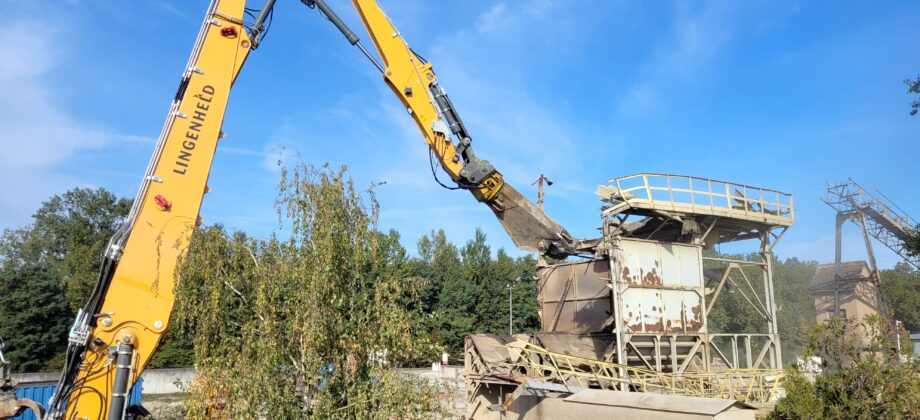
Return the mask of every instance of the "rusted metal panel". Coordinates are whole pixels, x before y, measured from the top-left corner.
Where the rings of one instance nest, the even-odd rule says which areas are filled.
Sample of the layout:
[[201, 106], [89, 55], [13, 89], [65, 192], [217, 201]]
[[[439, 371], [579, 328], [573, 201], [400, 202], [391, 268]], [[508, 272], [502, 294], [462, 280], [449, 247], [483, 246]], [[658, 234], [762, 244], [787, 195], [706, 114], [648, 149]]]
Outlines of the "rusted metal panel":
[[540, 292], [542, 331], [578, 334], [609, 332], [614, 330], [614, 316], [611, 278], [617, 285], [620, 320], [624, 333], [684, 333], [705, 331], [703, 317], [703, 272], [701, 264], [701, 247], [692, 245], [621, 238], [617, 243], [617, 250], [610, 260], [601, 259], [583, 262], [553, 265], [540, 270]]
[[620, 324], [625, 332], [636, 333], [684, 333], [705, 331], [703, 318], [704, 296], [703, 272], [701, 264], [701, 247], [692, 245], [630, 239], [622, 239], [617, 242], [617, 251], [613, 257], [614, 270], [618, 273], [618, 299], [621, 317]]
[[604, 259], [583, 262], [560, 264], [544, 268], [539, 271], [542, 331], [580, 334], [605, 331], [610, 331], [613, 324], [613, 317], [611, 291], [609, 287], [610, 274], [609, 261]]

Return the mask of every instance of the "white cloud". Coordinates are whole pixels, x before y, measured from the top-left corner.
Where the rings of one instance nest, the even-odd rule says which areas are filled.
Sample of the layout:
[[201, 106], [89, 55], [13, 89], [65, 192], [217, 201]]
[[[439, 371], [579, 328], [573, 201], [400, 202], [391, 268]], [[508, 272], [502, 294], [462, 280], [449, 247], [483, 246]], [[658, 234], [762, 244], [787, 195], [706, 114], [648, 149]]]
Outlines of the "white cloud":
[[[573, 127], [558, 110], [560, 103], [543, 103], [529, 95], [529, 84], [540, 77], [533, 62], [553, 58], [531, 52], [544, 42], [548, 33], [561, 32], [566, 22], [552, 12], [560, 7], [557, 3], [545, 1], [510, 7], [500, 2], [481, 13], [471, 26], [450, 34], [433, 37], [434, 43], [412, 46], [431, 61], [443, 87], [447, 89], [472, 135], [478, 157], [490, 160], [516, 188], [527, 196], [535, 197], [535, 188], [529, 185], [542, 171], [559, 183], [549, 195], [565, 201], [594, 200], [590, 189], [579, 191], [565, 178], [575, 179], [582, 168], [572, 164], [582, 152], [575, 148], [579, 127]], [[510, 240], [487, 207], [477, 204], [468, 193], [461, 191], [443, 191], [432, 179], [429, 169], [428, 151], [416, 126], [390, 90], [381, 85], [377, 93], [379, 100], [365, 101], [358, 106], [351, 102], [337, 117], [349, 121], [351, 131], [362, 132], [386, 142], [386, 153], [377, 160], [380, 178], [388, 183], [379, 196], [384, 205], [381, 220], [382, 225], [398, 226], [410, 242], [434, 227], [444, 227], [454, 238], [468, 238], [477, 226], [490, 233], [490, 242], [513, 250]], [[450, 178], [438, 167], [438, 176], [445, 182]], [[410, 202], [414, 207], [404, 208]]]
[[688, 3], [679, 3], [674, 25], [673, 38], [656, 52], [655, 64], [662, 73], [681, 74], [691, 74], [707, 64], [720, 49], [730, 38], [734, 28], [732, 23], [734, 15], [730, 4], [709, 2], [702, 3], [701, 10], [691, 10], [692, 5]]
[[641, 83], [631, 87], [619, 105], [619, 113], [629, 116], [644, 115], [649, 115], [653, 113], [664, 111], [664, 105], [656, 89], [650, 85], [645, 83]]
[[490, 160], [510, 180], [516, 184], [528, 183], [542, 171], [549, 174], [572, 170], [571, 165], [580, 153], [575, 149], [573, 137], [577, 135], [577, 128], [566, 122], [556, 103], [544, 103], [530, 96], [529, 83], [539, 83], [539, 73], [530, 71], [538, 66], [533, 62], [553, 58], [539, 54], [533, 54], [534, 49], [544, 44], [543, 34], [559, 32], [568, 22], [557, 14], [558, 4], [544, 1], [509, 8], [500, 2], [475, 19], [474, 31], [464, 30], [438, 38], [434, 45], [429, 46], [431, 59], [443, 87], [447, 89], [472, 135], [477, 152], [482, 157]]
[[105, 127], [79, 121], [70, 115], [56, 103], [55, 90], [48, 81], [66, 46], [67, 37], [55, 28], [39, 22], [19, 20], [0, 27], [0, 39], [11, 40], [0, 51], [0, 91], [4, 92], [4, 101], [0, 102], [0, 141], [3, 145], [3, 152], [0, 156], [0, 196], [16, 198], [1, 201], [0, 216], [4, 228], [26, 223], [28, 215], [49, 195], [81, 184], [70, 176], [59, 175], [58, 167], [82, 150], [96, 150], [115, 142], [147, 142], [152, 140], [145, 137], [115, 133]]
[[479, 16], [475, 25], [477, 32], [482, 33], [489, 32], [500, 26], [502, 22], [506, 17], [505, 13], [506, 5], [503, 1], [500, 3], [496, 4], [486, 12]]
[[58, 52], [52, 37], [56, 35], [53, 29], [34, 22], [15, 23], [0, 29], [0, 39], [16, 40], [0, 51], [0, 87], [7, 99], [0, 104], [0, 135], [5, 140], [4, 153], [0, 155], [0, 163], [5, 169], [42, 168], [59, 163], [76, 150], [88, 148], [99, 148], [106, 142], [108, 134], [99, 128], [84, 126], [74, 121], [55, 105], [53, 90], [44, 83], [50, 69], [54, 66]]
[[647, 62], [640, 66], [641, 73], [632, 86], [626, 92], [617, 106], [618, 112], [630, 117], [641, 115], [659, 115], [667, 111], [669, 103], [667, 92], [674, 86], [696, 78], [718, 55], [730, 42], [741, 17], [732, 2], [703, 2], [699, 3], [677, 2], [670, 29], [654, 49]]

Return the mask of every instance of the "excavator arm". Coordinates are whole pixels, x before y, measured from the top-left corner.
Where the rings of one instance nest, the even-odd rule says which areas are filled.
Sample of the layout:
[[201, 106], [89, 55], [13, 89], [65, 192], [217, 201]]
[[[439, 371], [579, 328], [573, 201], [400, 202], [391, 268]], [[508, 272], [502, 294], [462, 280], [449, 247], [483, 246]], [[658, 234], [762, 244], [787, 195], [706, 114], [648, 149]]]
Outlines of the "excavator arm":
[[[113, 420], [135, 417], [127, 405], [128, 393], [150, 359], [168, 327], [174, 301], [173, 289], [178, 262], [186, 251], [197, 220], [218, 141], [224, 136], [221, 130], [230, 90], [250, 52], [257, 47], [276, 0], [267, 0], [250, 22], [245, 20], [246, 0], [212, 0], [208, 9], [152, 157], [127, 220], [110, 241], [103, 259], [103, 268], [87, 304], [79, 312], [70, 332], [62, 374], [46, 413], [46, 418], [105, 418]], [[561, 258], [578, 252], [576, 241], [560, 226], [503, 180], [502, 175], [487, 161], [475, 156], [470, 135], [445, 92], [439, 85], [430, 63], [411, 50], [377, 4], [371, 0], [353, 1], [384, 63], [380, 64], [360, 44], [358, 39], [323, 1], [300, 0], [309, 6], [319, 8], [382, 72], [387, 83], [413, 117], [438, 163], [447, 173], [457, 189], [467, 189], [480, 201], [488, 204], [519, 248]]]
[[47, 411], [47, 418], [98, 418], [119, 419], [130, 417], [126, 399], [130, 387], [140, 375], [167, 329], [174, 302], [173, 289], [177, 264], [186, 250], [196, 223], [218, 141], [223, 135], [221, 128], [230, 90], [250, 51], [255, 48], [275, 0], [268, 0], [251, 24], [244, 23], [245, 0], [213, 0], [208, 9], [144, 178], [127, 220], [110, 241], [103, 259], [103, 269], [88, 303], [79, 313], [70, 333], [63, 372]]
[[352, 0], [354, 5], [382, 61], [378, 63], [360, 43], [358, 38], [323, 0], [301, 0], [309, 6], [318, 8], [343, 34], [350, 43], [359, 47], [383, 74], [384, 81], [407, 109], [421, 132], [433, 156], [455, 184], [452, 188], [469, 190], [477, 200], [488, 205], [518, 248], [560, 258], [578, 253], [578, 244], [567, 231], [505, 181], [500, 173], [487, 160], [481, 159], [474, 153], [471, 136], [446, 92], [439, 84], [431, 64], [412, 50], [375, 0]]

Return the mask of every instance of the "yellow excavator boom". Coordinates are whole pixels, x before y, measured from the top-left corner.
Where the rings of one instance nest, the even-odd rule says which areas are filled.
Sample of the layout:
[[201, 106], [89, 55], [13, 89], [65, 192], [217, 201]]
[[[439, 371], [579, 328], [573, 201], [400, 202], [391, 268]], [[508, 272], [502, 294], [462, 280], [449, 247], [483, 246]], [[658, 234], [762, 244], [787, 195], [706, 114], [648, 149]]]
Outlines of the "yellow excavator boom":
[[488, 205], [518, 248], [560, 258], [580, 252], [578, 242], [560, 225], [506, 182], [490, 162], [480, 158], [473, 152], [472, 139], [446, 92], [439, 84], [431, 64], [410, 48], [399, 32], [375, 0], [353, 0], [352, 2], [373, 42], [383, 64], [378, 63], [361, 45], [355, 35], [323, 0], [302, 0], [306, 5], [318, 8], [343, 34], [350, 43], [357, 46], [381, 70], [385, 82], [400, 100], [416, 123], [432, 153], [440, 165], [456, 185], [452, 188], [469, 190], [478, 200]]
[[[218, 141], [231, 88], [250, 52], [257, 47], [276, 0], [267, 0], [251, 22], [245, 22], [246, 0], [212, 0], [132, 209], [126, 221], [108, 244], [98, 282], [87, 304], [79, 312], [70, 333], [63, 371], [45, 418], [106, 418], [113, 420], [136, 417], [127, 404], [128, 393], [150, 359], [169, 324], [174, 301], [175, 272], [194, 231]], [[354, 4], [383, 62], [379, 64], [324, 1], [300, 0], [308, 6], [319, 9], [378, 67], [387, 83], [413, 117], [432, 154], [454, 184], [451, 188], [467, 190], [491, 208], [518, 247], [560, 258], [578, 252], [576, 241], [560, 226], [508, 184], [489, 162], [475, 156], [470, 136], [428, 62], [412, 51], [374, 0], [354, 0]]]
[[64, 372], [48, 411], [49, 418], [125, 418], [127, 391], [141, 373], [168, 327], [174, 302], [173, 289], [177, 262], [187, 249], [190, 236], [195, 226], [221, 130], [230, 89], [254, 44], [243, 23], [245, 0], [214, 0], [209, 7], [162, 132], [133, 206], [125, 224], [111, 241], [105, 255], [104, 268], [91, 299], [80, 313], [71, 331]]

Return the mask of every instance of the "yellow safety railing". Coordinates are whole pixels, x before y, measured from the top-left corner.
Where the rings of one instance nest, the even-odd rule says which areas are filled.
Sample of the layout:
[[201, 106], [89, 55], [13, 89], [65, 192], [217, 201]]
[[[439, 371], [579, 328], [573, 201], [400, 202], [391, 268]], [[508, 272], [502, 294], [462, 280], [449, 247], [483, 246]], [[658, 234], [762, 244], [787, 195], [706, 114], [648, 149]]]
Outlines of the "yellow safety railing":
[[529, 366], [527, 377], [540, 380], [585, 388], [620, 389], [620, 385], [625, 384], [631, 390], [639, 392], [653, 392], [669, 394], [730, 399], [751, 403], [763, 403], [776, 399], [785, 373], [779, 369], [732, 369], [716, 372], [699, 372], [669, 373], [553, 352], [533, 343], [518, 340], [514, 347], [516, 351], [522, 351], [523, 358]]
[[647, 173], [641, 173], [609, 180], [616, 186], [617, 194], [616, 199], [626, 203], [630, 207], [666, 211], [713, 215], [768, 223], [780, 226], [793, 226], [794, 220], [793, 195], [774, 190], [735, 183], [682, 175]]

